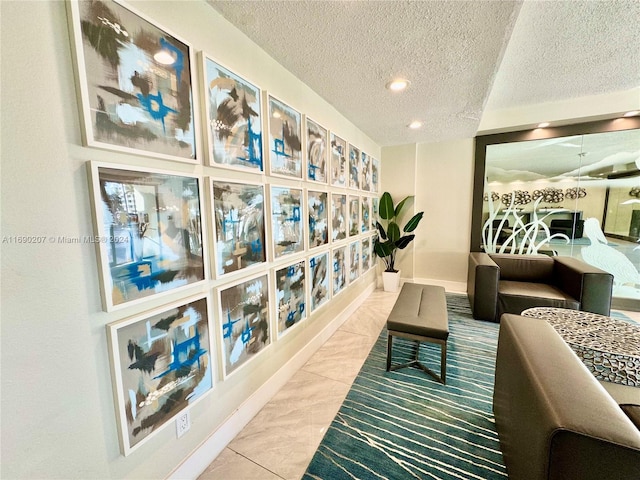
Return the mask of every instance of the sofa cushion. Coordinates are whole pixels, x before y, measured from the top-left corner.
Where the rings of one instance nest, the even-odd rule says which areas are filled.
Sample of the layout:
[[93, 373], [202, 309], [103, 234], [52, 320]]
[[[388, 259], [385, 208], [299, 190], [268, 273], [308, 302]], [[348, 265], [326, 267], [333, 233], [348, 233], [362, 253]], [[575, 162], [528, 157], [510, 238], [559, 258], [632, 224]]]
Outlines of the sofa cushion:
[[559, 289], [551, 285], [541, 283], [514, 281], [499, 281], [498, 288], [498, 318], [504, 313], [520, 314], [523, 310], [534, 307], [546, 307], [565, 308], [578, 310], [580, 306], [579, 302]]
[[554, 268], [554, 259], [546, 255], [531, 255], [523, 256], [508, 254], [490, 254], [491, 259], [497, 264], [500, 269], [500, 280], [507, 280], [527, 282], [548, 283], [552, 283]]
[[623, 404], [619, 406], [630, 419], [640, 431], [640, 405], [632, 404]]

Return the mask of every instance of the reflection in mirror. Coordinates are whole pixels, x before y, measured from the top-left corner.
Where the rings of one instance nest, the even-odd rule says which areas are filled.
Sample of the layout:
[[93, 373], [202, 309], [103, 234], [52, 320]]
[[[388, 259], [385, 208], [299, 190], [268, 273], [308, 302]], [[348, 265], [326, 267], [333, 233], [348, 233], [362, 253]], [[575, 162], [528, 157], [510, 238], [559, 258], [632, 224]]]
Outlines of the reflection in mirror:
[[110, 305], [117, 305], [204, 280], [204, 270], [200, 205], [199, 180], [194, 177], [103, 167], [98, 167], [98, 179], [100, 196], [99, 217], [101, 224], [99, 230], [104, 236], [106, 241], [100, 244], [107, 273], [106, 292]]
[[640, 129], [632, 129], [503, 143], [486, 144], [485, 173], [482, 208], [481, 248], [488, 252], [564, 255], [581, 259], [614, 275], [614, 298], [625, 299], [625, 308], [640, 310], [640, 139]]

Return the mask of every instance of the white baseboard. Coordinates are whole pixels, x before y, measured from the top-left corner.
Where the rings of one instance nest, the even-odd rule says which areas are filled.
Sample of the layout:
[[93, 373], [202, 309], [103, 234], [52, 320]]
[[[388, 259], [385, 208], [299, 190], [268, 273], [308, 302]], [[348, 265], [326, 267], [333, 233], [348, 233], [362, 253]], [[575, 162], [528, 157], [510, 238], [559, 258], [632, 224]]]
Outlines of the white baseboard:
[[404, 279], [403, 277], [402, 281], [409, 281], [414, 283], [423, 284], [435, 285], [444, 287], [447, 292], [456, 293], [466, 294], [467, 286], [466, 282], [458, 282], [448, 281], [437, 279], [422, 278]]
[[375, 289], [377, 285], [373, 282], [341, 312], [316, 336], [238, 407], [230, 417], [226, 420], [193, 452], [177, 467], [167, 476], [167, 480], [176, 480], [195, 479], [206, 470], [206, 469], [234, 438], [289, 380], [356, 310]]

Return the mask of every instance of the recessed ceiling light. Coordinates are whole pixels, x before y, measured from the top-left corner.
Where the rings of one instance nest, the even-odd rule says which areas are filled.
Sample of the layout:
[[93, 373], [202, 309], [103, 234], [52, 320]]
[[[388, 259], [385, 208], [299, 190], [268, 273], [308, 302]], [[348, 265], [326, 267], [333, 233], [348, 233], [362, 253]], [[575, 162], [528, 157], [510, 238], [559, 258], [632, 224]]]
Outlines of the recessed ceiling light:
[[550, 122], [542, 122], [537, 125], [537, 128], [545, 128], [549, 126], [550, 124]]
[[635, 111], [630, 111], [625, 113], [623, 116], [624, 117], [630, 117], [635, 116], [639, 114], [640, 114], [640, 111], [638, 110], [633, 110]]
[[405, 89], [409, 84], [409, 81], [405, 79], [400, 78], [392, 80], [385, 85], [386, 88], [392, 91], [401, 91]]
[[408, 126], [409, 128], [414, 129], [418, 129], [422, 127], [422, 122], [415, 120], [417, 121], [412, 121]]

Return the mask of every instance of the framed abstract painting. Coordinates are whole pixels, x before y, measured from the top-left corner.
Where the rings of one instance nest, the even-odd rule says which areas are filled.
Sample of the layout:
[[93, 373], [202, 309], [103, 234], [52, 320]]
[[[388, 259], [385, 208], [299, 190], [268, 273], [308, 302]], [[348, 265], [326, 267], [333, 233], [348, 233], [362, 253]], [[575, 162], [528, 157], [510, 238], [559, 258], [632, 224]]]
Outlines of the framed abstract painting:
[[329, 267], [329, 252], [325, 252], [309, 258], [310, 280], [310, 311], [313, 312], [329, 301], [330, 297], [330, 272], [332, 271]]
[[360, 251], [361, 241], [356, 241], [349, 244], [349, 282], [351, 283], [358, 279], [360, 275]]
[[306, 276], [305, 259], [296, 263], [275, 269], [274, 275], [275, 281], [275, 310], [276, 314], [278, 335], [281, 336], [307, 317], [306, 288]]
[[307, 154], [307, 180], [322, 183], [327, 183], [328, 175], [329, 152], [328, 147], [328, 130], [306, 116]]
[[69, 4], [74, 46], [73, 50], [78, 74], [78, 89], [81, 97], [83, 137], [85, 144], [89, 146], [190, 163], [200, 163], [196, 146], [197, 117], [194, 113], [192, 78], [192, 50], [189, 45], [120, 1], [106, 0], [82, 1], [72, 0]]
[[379, 191], [379, 176], [380, 172], [379, 161], [372, 157], [371, 160], [371, 192], [378, 193]]
[[371, 205], [369, 197], [361, 197], [361, 230], [363, 233], [368, 232], [371, 228]]
[[371, 191], [371, 157], [363, 151], [361, 154], [361, 189], [365, 191]]
[[206, 295], [190, 298], [143, 314], [107, 325], [108, 337], [119, 429], [123, 454], [127, 455], [142, 444], [183, 410], [191, 406], [213, 388], [212, 345], [208, 301]]
[[302, 219], [302, 189], [286, 187], [271, 186], [270, 191], [271, 230], [274, 258], [278, 258], [286, 255], [304, 251], [304, 239], [303, 235], [304, 229]]
[[202, 53], [201, 59], [204, 82], [206, 130], [208, 163], [212, 166], [241, 169], [261, 173], [263, 169], [261, 95], [259, 88]]
[[372, 197], [371, 200], [371, 219], [372, 227], [375, 231], [375, 227], [377, 220], [378, 222], [379, 202], [379, 198], [377, 197]]
[[330, 133], [330, 165], [331, 185], [339, 187], [345, 187], [347, 184], [347, 142], [332, 132]]
[[349, 147], [349, 174], [348, 187], [354, 189], [360, 189], [360, 177], [361, 159], [360, 150], [354, 146], [350, 144]]
[[309, 249], [328, 244], [328, 192], [308, 190], [307, 195], [308, 221], [308, 227]]
[[354, 236], [359, 234], [361, 229], [360, 220], [359, 222], [360, 214], [360, 198], [357, 196], [349, 196], [349, 203], [348, 207], [349, 213], [349, 236]]
[[205, 262], [206, 250], [203, 246], [203, 221], [201, 214], [201, 177], [172, 173], [156, 169], [130, 168], [121, 165], [88, 162], [93, 198], [94, 220], [97, 238], [96, 244], [102, 281], [103, 306], [107, 312], [138, 303], [152, 297], [159, 296], [197, 285], [205, 281]]
[[334, 296], [341, 292], [346, 287], [348, 275], [347, 268], [347, 246], [339, 247], [332, 250], [332, 292]]
[[332, 242], [343, 240], [347, 238], [347, 227], [348, 223], [347, 204], [347, 199], [346, 195], [333, 193], [331, 195], [331, 236]]
[[219, 315], [222, 340], [224, 375], [225, 377], [235, 372], [271, 344], [271, 337], [269, 317], [269, 285], [268, 274], [265, 274], [218, 288], [218, 302], [220, 310]]
[[371, 267], [372, 263], [371, 262], [371, 237], [367, 237], [362, 239], [361, 246], [361, 265], [363, 273], [367, 272]]
[[269, 124], [269, 150], [270, 174], [302, 179], [302, 117], [299, 112], [269, 94], [268, 98]]
[[266, 261], [265, 236], [264, 185], [256, 183], [238, 183], [224, 180], [212, 179], [211, 186], [213, 213], [215, 264], [216, 276], [220, 276], [262, 264]]

